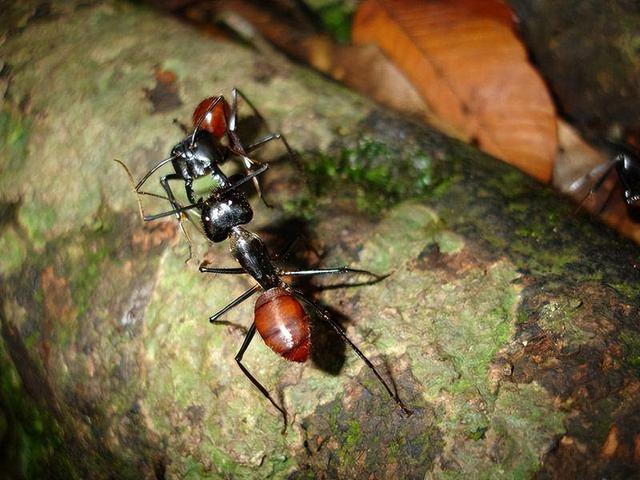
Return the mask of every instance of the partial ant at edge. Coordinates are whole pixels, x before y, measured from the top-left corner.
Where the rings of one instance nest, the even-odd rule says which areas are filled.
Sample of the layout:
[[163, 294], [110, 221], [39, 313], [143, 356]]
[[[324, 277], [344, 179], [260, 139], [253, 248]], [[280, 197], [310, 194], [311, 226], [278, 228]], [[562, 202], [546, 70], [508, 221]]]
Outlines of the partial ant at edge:
[[[615, 171], [622, 190], [623, 197], [630, 219], [640, 223], [640, 156], [630, 148], [618, 146], [618, 148], [623, 150], [608, 162], [597, 166], [584, 176], [573, 182], [569, 187], [569, 192], [578, 192], [590, 180], [595, 178], [587, 193], [578, 205], [578, 210], [591, 197], [599, 191], [610, 176]], [[596, 212], [600, 214], [608, 205], [617, 186], [613, 186], [607, 193], [606, 197]]]

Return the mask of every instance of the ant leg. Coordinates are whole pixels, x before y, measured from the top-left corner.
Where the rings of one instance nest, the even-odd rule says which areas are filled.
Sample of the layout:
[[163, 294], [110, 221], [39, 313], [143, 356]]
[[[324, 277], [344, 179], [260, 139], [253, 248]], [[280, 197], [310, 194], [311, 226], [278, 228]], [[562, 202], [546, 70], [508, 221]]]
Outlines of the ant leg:
[[174, 160], [176, 156], [171, 156], [160, 161], [146, 173], [140, 181], [136, 184], [135, 188], [136, 192], [139, 192], [141, 187], [147, 181], [150, 176], [163, 166], [168, 163]]
[[[243, 92], [238, 89], [234, 87], [231, 92], [232, 102], [232, 113], [234, 110], [234, 105], [237, 113], [237, 99], [238, 95], [244, 100], [251, 109], [255, 115], [264, 126], [269, 130], [270, 130], [269, 126], [266, 120], [249, 99]], [[235, 130], [235, 124], [234, 127], [232, 130]]]
[[596, 215], [600, 215], [604, 212], [611, 200], [615, 191], [616, 191], [619, 186], [620, 185], [616, 184], [607, 192], [607, 195], [605, 199], [595, 213]]
[[[230, 143], [229, 150], [234, 154], [240, 157], [247, 172], [251, 172], [256, 165], [265, 165], [256, 162], [248, 156], [237, 134], [230, 129], [227, 133]], [[258, 179], [254, 178], [253, 182], [257, 193], [267, 207], [272, 208], [272, 207], [266, 200], [263, 195]]]
[[273, 140], [279, 140], [282, 142], [286, 149], [289, 157], [297, 163], [297, 157], [295, 153], [287, 141], [285, 136], [278, 132], [267, 135], [259, 140], [245, 148], [246, 153], [250, 153], [257, 149], [261, 148], [263, 146], [267, 143]]
[[191, 204], [186, 206], [182, 206], [169, 211], [163, 212], [157, 214], [151, 215], [147, 215], [143, 216], [143, 221], [153, 221], [158, 219], [188, 211], [189, 210], [200, 207], [201, 205], [200, 203]]
[[[180, 207], [176, 200], [172, 190], [168, 182], [170, 180], [180, 180], [183, 178], [176, 173], [167, 175], [160, 178], [160, 184], [166, 193], [169, 201], [173, 208], [176, 209]], [[176, 212], [176, 216], [178, 217], [181, 215]]]
[[191, 259], [193, 255], [193, 243], [190, 235], [186, 229], [185, 230], [183, 219], [185, 214], [179, 214], [179, 225], [180, 229], [186, 240], [188, 245], [188, 256], [184, 263], [188, 263]]
[[[581, 189], [588, 180], [593, 178], [602, 174], [602, 177], [598, 177], [598, 184], [618, 162], [624, 161], [620, 154], [611, 161], [598, 165], [586, 174], [573, 182], [568, 188], [568, 191], [572, 192], [576, 192]], [[595, 193], [599, 187], [593, 185], [590, 189]]]
[[271, 403], [282, 415], [284, 420], [284, 428], [282, 433], [286, 432], [287, 422], [287, 415], [285, 410], [277, 404], [266, 389], [248, 370], [242, 363], [243, 356], [255, 334], [256, 330], [255, 323], [252, 323], [240, 349], [235, 357], [236, 362], [245, 375], [253, 384]]
[[264, 203], [268, 208], [273, 208], [267, 201], [262, 194], [259, 184], [258, 180], [256, 177], [268, 169], [270, 165], [267, 163], [265, 163], [255, 170], [248, 169], [248, 164], [246, 164], [249, 173], [236, 182], [228, 186], [223, 189], [216, 192], [217, 195], [219, 195], [230, 190], [234, 189], [248, 181], [252, 179], [258, 194]]
[[[194, 209], [202, 206], [203, 202], [196, 202], [185, 206], [181, 206], [168, 211], [163, 212], [153, 215], [143, 216], [144, 221], [151, 221]], [[237, 188], [241, 185], [267, 170], [269, 168], [269, 164], [263, 164], [259, 169], [252, 172], [226, 187], [215, 192], [216, 195], [221, 195], [229, 191]]]
[[377, 280], [382, 280], [391, 274], [379, 275], [367, 270], [357, 269], [344, 266], [342, 267], [313, 269], [309, 270], [291, 271], [280, 272], [279, 274], [283, 276], [307, 276], [318, 275], [351, 273], [368, 275], [373, 277]]
[[236, 128], [237, 118], [237, 89], [233, 87], [231, 94], [231, 99], [230, 114], [228, 119], [226, 119], [229, 132], [230, 131], [235, 132]]
[[242, 268], [235, 268], [213, 267], [205, 267], [204, 263], [200, 265], [199, 270], [202, 273], [230, 274], [243, 274], [247, 272]]
[[220, 317], [233, 308], [252, 296], [256, 291], [260, 290], [260, 286], [256, 284], [252, 287], [244, 292], [234, 300], [226, 306], [211, 316], [209, 318], [209, 322], [213, 323], [217, 322]]
[[[169, 180], [182, 180], [182, 177], [175, 173], [173, 174], [167, 175], [160, 178], [160, 184], [166, 193], [167, 194], [167, 198], [171, 205], [174, 209], [178, 209], [182, 206], [176, 199], [170, 186]], [[188, 255], [185, 263], [189, 262], [193, 256], [193, 242], [190, 235], [184, 225], [184, 220], [185, 216], [190, 219], [185, 212], [175, 213], [179, 223], [179, 227], [187, 242], [188, 248]], [[189, 180], [185, 180], [185, 187], [188, 193], [192, 182]]]
[[[297, 157], [284, 135], [279, 132], [275, 132], [259, 140], [245, 149], [246, 153], [249, 153], [262, 146], [266, 143], [272, 140], [280, 140], [287, 150], [289, 157], [297, 163]], [[243, 92], [236, 88], [232, 89], [232, 100], [235, 104], [238, 94], [245, 101], [259, 120], [265, 127], [267, 131], [271, 130], [268, 123], [255, 106]]]
[[344, 331], [337, 322], [330, 317], [320, 306], [304, 297], [300, 292], [294, 291], [294, 295], [299, 299], [314, 309], [321, 317], [324, 321], [328, 322], [331, 326], [338, 334], [354, 351], [372, 371], [391, 397], [407, 416], [411, 416], [413, 412], [408, 408], [407, 408], [397, 394], [393, 392], [374, 366], [371, 362], [348, 337]]

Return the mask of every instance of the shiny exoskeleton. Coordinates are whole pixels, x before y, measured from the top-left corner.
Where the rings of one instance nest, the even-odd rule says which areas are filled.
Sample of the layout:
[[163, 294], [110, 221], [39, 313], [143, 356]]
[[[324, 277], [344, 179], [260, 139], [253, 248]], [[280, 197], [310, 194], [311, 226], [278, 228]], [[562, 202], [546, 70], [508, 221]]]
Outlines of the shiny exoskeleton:
[[[260, 165], [248, 155], [272, 140], [281, 140], [291, 158], [295, 158], [294, 153], [283, 135], [279, 133], [272, 133], [245, 147], [237, 132], [237, 116], [238, 96], [244, 99], [259, 120], [266, 125], [266, 121], [246, 96], [234, 87], [231, 94], [232, 103], [230, 107], [223, 95], [207, 98], [201, 101], [193, 112], [193, 131], [174, 146], [169, 157], [159, 162], [145, 174], [135, 187], [136, 193], [149, 195], [151, 193], [140, 190], [144, 184], [152, 174], [167, 163], [171, 163], [175, 173], [160, 177], [160, 183], [174, 209], [178, 209], [178, 204], [169, 183], [170, 179], [184, 182], [185, 192], [191, 204], [197, 202], [193, 181], [211, 174], [218, 181], [218, 167], [234, 156], [241, 160], [248, 174]], [[257, 180], [254, 176], [255, 189], [262, 198], [262, 193]], [[226, 137], [226, 143], [221, 142]]]
[[[199, 208], [203, 230], [210, 241], [219, 242], [228, 239], [231, 253], [241, 268], [218, 268], [201, 264], [200, 271], [221, 274], [249, 274], [257, 283], [211, 317], [210, 321], [215, 322], [228, 311], [249, 298], [259, 290], [264, 291], [256, 301], [254, 320], [235, 359], [243, 372], [260, 391], [282, 414], [286, 427], [287, 421], [286, 412], [272, 397], [267, 390], [242, 364], [243, 355], [257, 331], [270, 348], [285, 359], [296, 362], [305, 362], [309, 357], [311, 345], [309, 318], [302, 304], [306, 305], [315, 311], [322, 320], [326, 321], [368, 366], [393, 399], [408, 416], [411, 412], [391, 389], [370, 361], [346, 335], [338, 323], [314, 302], [306, 298], [292, 286], [283, 281], [281, 277], [288, 277], [354, 273], [372, 276], [376, 281], [385, 278], [367, 271], [345, 267], [287, 271], [278, 268], [261, 238], [242, 226], [250, 222], [253, 214], [250, 206], [237, 187], [248, 180], [250, 176], [230, 178], [224, 188], [216, 191], [205, 200], [161, 214], [163, 217], [194, 208]], [[259, 172], [252, 172], [252, 177], [256, 176]]]

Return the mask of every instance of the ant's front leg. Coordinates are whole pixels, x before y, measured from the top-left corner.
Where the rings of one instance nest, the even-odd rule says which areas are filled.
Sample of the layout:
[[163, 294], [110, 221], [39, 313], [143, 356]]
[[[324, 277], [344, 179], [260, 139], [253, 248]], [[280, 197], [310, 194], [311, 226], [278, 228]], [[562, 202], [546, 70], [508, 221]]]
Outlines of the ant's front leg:
[[[263, 164], [258, 170], [254, 171], [225, 187], [214, 192], [217, 195], [222, 195], [226, 192], [233, 190], [267, 170], [269, 168], [269, 164]], [[163, 212], [153, 215], [143, 216], [144, 221], [150, 221], [183, 212], [202, 207], [203, 205], [203, 201], [198, 201], [185, 206], [180, 206], [169, 211]]]
[[[172, 207], [175, 209], [181, 208], [179, 204], [176, 200], [172, 190], [169, 184], [169, 180], [182, 180], [182, 177], [179, 175], [174, 173], [174, 174], [167, 175], [160, 178], [160, 184], [166, 193], [169, 201]], [[180, 213], [176, 213], [176, 217], [180, 217]]]

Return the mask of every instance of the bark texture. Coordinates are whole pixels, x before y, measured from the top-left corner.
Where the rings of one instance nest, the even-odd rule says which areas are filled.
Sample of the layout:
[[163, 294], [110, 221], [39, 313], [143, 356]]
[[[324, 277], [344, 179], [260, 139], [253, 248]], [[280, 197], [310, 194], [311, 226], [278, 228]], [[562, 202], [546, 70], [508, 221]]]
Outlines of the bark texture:
[[541, 0], [508, 0], [520, 20], [521, 30], [534, 61], [546, 78], [562, 109], [562, 113], [598, 142], [608, 137], [620, 137], [630, 133], [637, 141], [640, 123], [637, 113], [640, 108], [640, 14], [640, 5], [635, 0], [617, 0], [604, 3], [592, 0], [580, 2], [569, 0], [555, 1]]
[[[495, 160], [434, 131], [380, 111], [370, 103], [281, 58], [202, 36], [181, 24], [138, 7], [116, 2], [23, 3], [9, 10], [0, 52], [3, 59], [0, 164], [1, 327], [0, 356], [0, 467], [12, 477], [111, 478], [509, 478], [628, 477], [637, 472], [640, 460], [640, 295], [637, 247], [578, 215], [547, 188]], [[319, 320], [312, 324], [312, 360], [304, 366], [287, 363], [256, 339], [245, 356], [247, 367], [287, 408], [294, 422], [283, 436], [280, 415], [240, 373], [233, 359], [253, 315], [251, 301], [227, 314], [228, 326], [211, 326], [206, 318], [253, 284], [244, 276], [211, 276], [196, 271], [205, 243], [196, 241], [195, 260], [185, 265], [187, 247], [173, 220], [142, 226], [126, 176], [111, 158], [126, 160], [138, 177], [166, 154], [181, 135], [172, 118], [187, 122], [200, 99], [240, 87], [301, 154], [305, 179], [286, 161], [274, 166], [264, 184], [274, 210], [255, 202], [255, 221], [248, 227], [276, 244], [303, 232], [318, 253], [293, 256], [292, 263], [346, 264], [392, 275], [377, 284], [308, 290], [346, 327], [348, 334], [381, 369], [415, 413], [404, 419], [368, 369]], [[214, 263], [232, 265], [224, 244], [206, 253]], [[167, 206], [147, 198], [149, 210]], [[342, 281], [326, 278], [321, 287]]]

